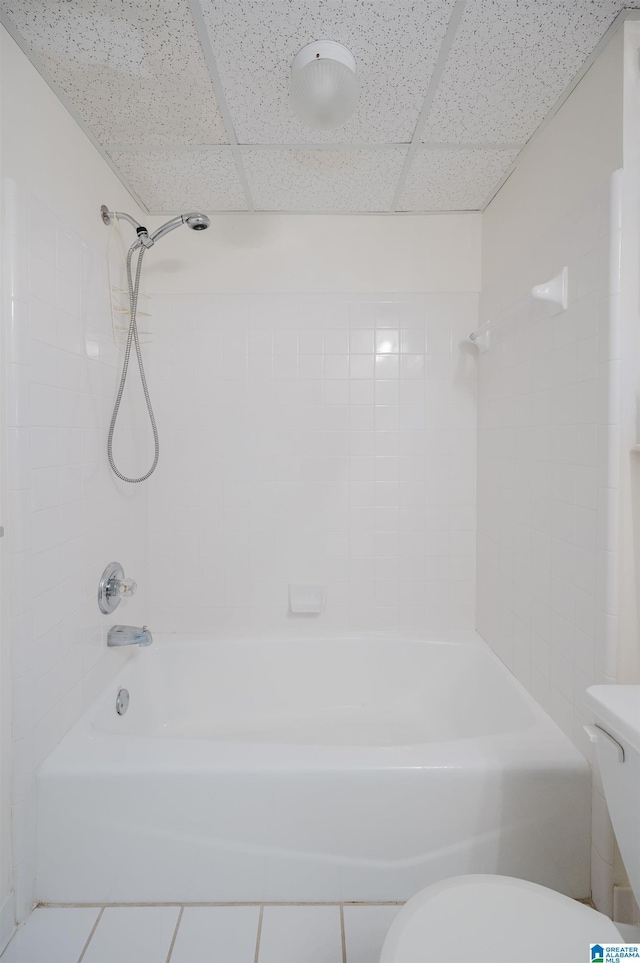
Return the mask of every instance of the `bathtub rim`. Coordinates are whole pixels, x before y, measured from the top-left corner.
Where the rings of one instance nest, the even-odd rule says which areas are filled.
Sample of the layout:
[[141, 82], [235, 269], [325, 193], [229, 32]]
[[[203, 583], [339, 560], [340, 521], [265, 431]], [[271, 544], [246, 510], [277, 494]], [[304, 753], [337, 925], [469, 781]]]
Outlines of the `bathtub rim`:
[[[171, 759], [170, 771], [290, 771], [404, 769], [426, 768], [508, 770], [539, 768], [590, 772], [587, 759], [476, 631], [466, 630], [459, 632], [428, 633], [423, 636], [382, 633], [355, 633], [333, 637], [213, 639], [208, 635], [189, 633], [158, 633], [153, 636], [157, 649], [140, 649], [129, 658], [40, 765], [38, 777], [91, 772], [131, 774], [165, 769]], [[506, 684], [512, 687], [532, 715], [532, 724], [524, 728], [485, 735], [391, 746], [241, 741], [204, 738], [183, 738], [99, 731], [92, 723], [103, 704], [125, 684], [129, 675], [157, 652], [222, 644], [268, 644], [275, 641], [304, 645], [338, 644], [342, 642], [380, 642], [401, 645], [408, 642], [436, 646], [470, 646], [483, 652], [483, 657], [489, 659]], [[210, 751], [215, 745], [215, 759]]]

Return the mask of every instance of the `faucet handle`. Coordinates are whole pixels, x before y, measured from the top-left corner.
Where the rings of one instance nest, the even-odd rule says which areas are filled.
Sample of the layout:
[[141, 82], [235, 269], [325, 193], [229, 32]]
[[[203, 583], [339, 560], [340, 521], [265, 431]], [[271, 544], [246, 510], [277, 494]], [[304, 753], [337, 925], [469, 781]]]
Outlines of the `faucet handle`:
[[123, 578], [114, 581], [114, 592], [123, 599], [134, 595], [137, 589], [137, 584], [132, 578]]
[[118, 563], [114, 562], [108, 565], [101, 577], [98, 589], [98, 604], [103, 614], [111, 614], [117, 607], [123, 598], [128, 598], [135, 594], [138, 585], [132, 578], [125, 578], [123, 567]]

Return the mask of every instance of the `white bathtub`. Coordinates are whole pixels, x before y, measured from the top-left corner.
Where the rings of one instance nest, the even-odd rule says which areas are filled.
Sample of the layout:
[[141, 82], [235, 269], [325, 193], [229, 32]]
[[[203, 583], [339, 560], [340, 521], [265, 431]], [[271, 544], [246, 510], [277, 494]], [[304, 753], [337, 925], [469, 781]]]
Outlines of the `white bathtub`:
[[[359, 639], [320, 641], [221, 642], [194, 638], [157, 637], [155, 646], [140, 651], [43, 764], [38, 779], [37, 899], [50, 902], [334, 901], [403, 900], [439, 878], [468, 872], [518, 875], [576, 897], [589, 896], [590, 789], [588, 767], [580, 754], [474, 633], [442, 641]], [[116, 694], [125, 685], [132, 699], [126, 716], [115, 713]]]

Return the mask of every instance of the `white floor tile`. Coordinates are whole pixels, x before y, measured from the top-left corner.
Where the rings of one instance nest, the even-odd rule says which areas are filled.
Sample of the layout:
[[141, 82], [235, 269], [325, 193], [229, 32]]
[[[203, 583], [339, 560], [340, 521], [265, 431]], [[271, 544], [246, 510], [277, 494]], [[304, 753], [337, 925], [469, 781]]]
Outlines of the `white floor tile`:
[[258, 963], [342, 963], [342, 951], [339, 907], [335, 906], [268, 906], [264, 908]]
[[384, 941], [391, 923], [401, 908], [400, 906], [344, 906], [345, 939], [347, 963], [378, 963]]
[[188, 907], [184, 910], [171, 958], [171, 963], [254, 963], [259, 915], [259, 907]]
[[155, 963], [165, 963], [169, 951], [179, 914], [179, 907], [107, 907], [104, 912], [88, 947], [82, 963]]
[[24, 924], [19, 928], [1, 957], [2, 963], [76, 963], [84, 947], [99, 913], [99, 909], [77, 908], [36, 908]]

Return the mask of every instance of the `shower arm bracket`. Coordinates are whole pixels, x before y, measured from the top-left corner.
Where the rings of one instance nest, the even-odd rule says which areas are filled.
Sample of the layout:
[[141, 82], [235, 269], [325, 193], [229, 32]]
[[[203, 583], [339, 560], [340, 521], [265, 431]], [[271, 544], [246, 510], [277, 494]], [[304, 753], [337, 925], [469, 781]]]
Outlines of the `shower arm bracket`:
[[[134, 228], [139, 239], [144, 242], [142, 237], [149, 237], [148, 229], [135, 220], [133, 217], [123, 212], [111, 211], [104, 203], [100, 208], [100, 216], [105, 226], [110, 226], [114, 220], [125, 220]], [[144, 246], [150, 246], [148, 243]]]

